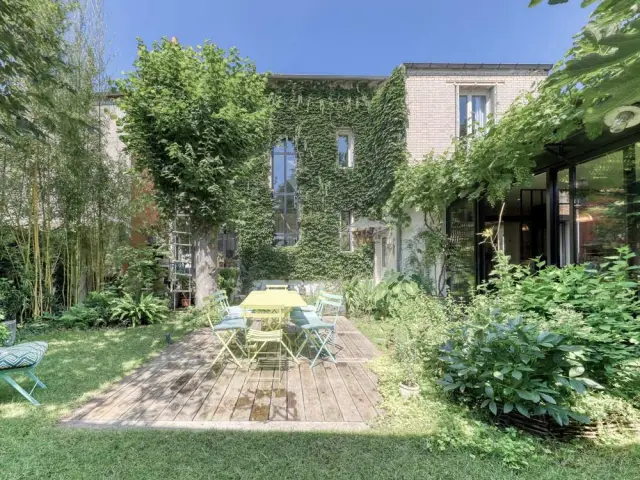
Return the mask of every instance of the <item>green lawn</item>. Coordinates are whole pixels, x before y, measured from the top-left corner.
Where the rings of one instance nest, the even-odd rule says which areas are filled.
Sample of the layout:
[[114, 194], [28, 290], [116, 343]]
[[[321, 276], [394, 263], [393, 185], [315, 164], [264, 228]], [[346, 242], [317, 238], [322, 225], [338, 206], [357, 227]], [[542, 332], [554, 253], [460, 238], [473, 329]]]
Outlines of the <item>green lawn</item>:
[[35, 393], [43, 405], [39, 408], [31, 407], [4, 384], [0, 384], [0, 478], [4, 479], [171, 478], [293, 478], [300, 479], [453, 478], [516, 478], [555, 479], [559, 478], [620, 479], [640, 478], [640, 447], [634, 443], [619, 443], [614, 446], [590, 444], [581, 448], [559, 448], [557, 453], [537, 459], [518, 473], [504, 466], [500, 458], [491, 454], [483, 456], [464, 448], [438, 445], [429, 435], [429, 428], [399, 427], [415, 416], [418, 423], [423, 421], [421, 404], [416, 403], [397, 413], [390, 409], [389, 415], [399, 417], [398, 421], [377, 427], [368, 434], [283, 433], [79, 430], [56, 426], [57, 420], [97, 391], [122, 377], [164, 346], [164, 334], [171, 329], [177, 337], [186, 331], [174, 322], [165, 325], [133, 329], [84, 332], [58, 332], [44, 336], [51, 347], [37, 372], [49, 388]]

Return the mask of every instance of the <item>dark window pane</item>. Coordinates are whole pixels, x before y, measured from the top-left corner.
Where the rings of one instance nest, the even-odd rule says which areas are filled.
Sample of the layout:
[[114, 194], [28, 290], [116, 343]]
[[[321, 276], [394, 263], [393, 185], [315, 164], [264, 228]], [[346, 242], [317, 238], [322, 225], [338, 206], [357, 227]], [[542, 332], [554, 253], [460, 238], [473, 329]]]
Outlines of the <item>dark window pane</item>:
[[285, 184], [285, 156], [281, 154], [273, 154], [272, 173], [272, 187], [275, 193], [280, 193], [284, 192]]
[[340, 213], [340, 220], [339, 231], [340, 245], [341, 249], [346, 251], [351, 250], [352, 239], [352, 233], [350, 229], [351, 219], [351, 211], [344, 211]]
[[286, 158], [286, 189], [287, 193], [295, 193], [297, 188], [296, 180], [296, 176], [297, 160], [295, 156], [288, 154]]
[[467, 115], [467, 96], [462, 94], [459, 98], [459, 111], [460, 123], [459, 136], [462, 137], [467, 134], [467, 124], [468, 120]]
[[341, 167], [345, 167], [349, 166], [349, 135], [339, 135], [337, 140], [338, 152], [338, 162]]

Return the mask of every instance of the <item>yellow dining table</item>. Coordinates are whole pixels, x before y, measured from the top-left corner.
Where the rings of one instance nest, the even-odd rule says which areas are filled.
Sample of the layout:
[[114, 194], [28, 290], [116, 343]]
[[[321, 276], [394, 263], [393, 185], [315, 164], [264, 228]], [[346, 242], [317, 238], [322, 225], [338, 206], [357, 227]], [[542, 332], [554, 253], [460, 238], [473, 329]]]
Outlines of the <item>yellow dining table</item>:
[[241, 306], [249, 309], [252, 307], [283, 307], [288, 311], [295, 307], [302, 307], [307, 305], [302, 296], [295, 291], [283, 290], [271, 290], [267, 291], [251, 291], [241, 304]]

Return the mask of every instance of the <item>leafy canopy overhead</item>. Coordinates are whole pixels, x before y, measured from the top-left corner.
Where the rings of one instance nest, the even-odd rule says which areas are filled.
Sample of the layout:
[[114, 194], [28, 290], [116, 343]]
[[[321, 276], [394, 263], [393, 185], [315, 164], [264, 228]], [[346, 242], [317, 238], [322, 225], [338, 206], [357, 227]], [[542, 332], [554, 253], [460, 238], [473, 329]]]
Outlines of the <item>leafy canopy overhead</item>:
[[232, 47], [228, 52], [209, 42], [194, 49], [164, 38], [159, 42], [154, 42], [150, 50], [139, 40], [136, 70], [116, 83], [123, 95], [120, 105], [126, 116], [122, 125], [123, 139], [138, 169], [148, 171], [154, 184], [156, 199], [162, 210], [168, 214], [178, 211], [190, 214], [193, 221], [218, 225], [230, 218], [239, 193], [237, 186], [247, 159], [265, 150], [270, 112], [265, 91], [266, 77], [256, 73], [254, 64], [240, 56], [237, 50]]
[[[602, 130], [604, 116], [615, 108], [632, 105], [640, 102], [640, 5], [637, 0], [601, 0], [592, 15], [589, 22], [575, 38], [573, 47], [568, 51], [565, 60], [553, 73], [550, 79], [550, 83], [560, 88], [569, 88], [578, 86], [583, 92], [585, 109], [584, 122], [589, 133], [596, 134]], [[583, 0], [582, 7], [592, 5], [596, 0]], [[568, 1], [549, 0], [550, 4], [564, 3]], [[533, 0], [530, 5], [540, 4], [542, 0]]]

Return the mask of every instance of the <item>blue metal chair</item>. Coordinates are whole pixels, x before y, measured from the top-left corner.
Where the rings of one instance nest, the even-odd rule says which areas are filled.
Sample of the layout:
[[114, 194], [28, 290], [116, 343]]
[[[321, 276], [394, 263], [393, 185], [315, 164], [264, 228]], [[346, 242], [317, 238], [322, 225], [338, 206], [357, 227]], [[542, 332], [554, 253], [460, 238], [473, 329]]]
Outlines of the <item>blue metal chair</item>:
[[[38, 378], [34, 372], [35, 367], [40, 363], [44, 356], [48, 346], [46, 342], [37, 341], [25, 343], [9, 347], [0, 347], [0, 380], [4, 380], [30, 402], [36, 406], [40, 405], [38, 401], [33, 398], [32, 394], [36, 387], [44, 389], [47, 387]], [[34, 385], [29, 393], [24, 389], [10, 376], [17, 373], [24, 373], [34, 381]]]
[[[299, 356], [303, 350], [307, 345], [314, 347], [316, 351], [316, 355], [311, 362], [311, 368], [314, 367], [322, 355], [327, 356], [332, 362], [336, 363], [335, 356], [328, 347], [332, 344], [334, 344], [336, 324], [343, 304], [343, 297], [339, 295], [324, 293], [321, 299], [320, 315], [315, 312], [303, 312], [304, 321], [298, 325], [301, 330], [301, 335], [304, 336], [304, 340], [300, 346], [297, 355]], [[327, 306], [332, 308], [334, 311], [327, 321], [323, 315]]]
[[238, 333], [245, 333], [248, 327], [247, 321], [242, 314], [238, 315], [231, 313], [226, 296], [223, 292], [216, 292], [212, 297], [214, 305], [221, 319], [217, 324], [212, 321], [210, 309], [206, 309], [207, 318], [213, 333], [221, 342], [221, 347], [220, 351], [213, 361], [214, 366], [225, 352], [229, 354], [235, 363], [240, 367], [240, 362], [230, 347], [234, 344], [238, 347], [243, 356], [247, 355], [241, 343], [238, 338]]

